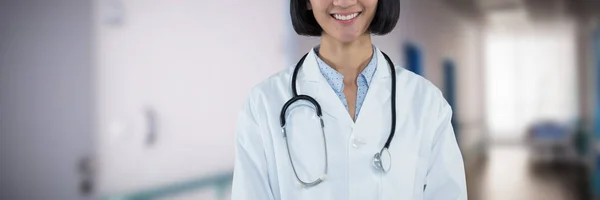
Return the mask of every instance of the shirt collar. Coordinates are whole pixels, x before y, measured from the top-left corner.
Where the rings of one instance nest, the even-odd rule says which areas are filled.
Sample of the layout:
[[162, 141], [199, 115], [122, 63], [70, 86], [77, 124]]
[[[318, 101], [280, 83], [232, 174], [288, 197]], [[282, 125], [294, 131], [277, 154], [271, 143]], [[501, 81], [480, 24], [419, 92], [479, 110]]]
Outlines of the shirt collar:
[[[317, 60], [318, 66], [320, 70], [323, 75], [327, 80], [333, 89], [338, 92], [342, 92], [343, 88], [343, 75], [331, 67], [322, 60], [319, 56], [315, 56]], [[376, 49], [373, 44], [373, 55], [370, 61], [363, 71], [360, 73], [357, 81], [361, 81], [359, 80], [363, 78], [366, 83], [369, 87], [377, 68], [377, 60]], [[313, 48], [316, 55], [318, 55], [319, 49], [319, 45]]]

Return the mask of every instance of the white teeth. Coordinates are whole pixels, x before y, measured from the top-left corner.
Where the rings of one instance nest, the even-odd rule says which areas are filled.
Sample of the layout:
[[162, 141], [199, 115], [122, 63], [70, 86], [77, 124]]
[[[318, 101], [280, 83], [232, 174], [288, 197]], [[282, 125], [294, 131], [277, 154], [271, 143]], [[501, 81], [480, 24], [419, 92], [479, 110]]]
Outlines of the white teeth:
[[355, 18], [357, 16], [358, 16], [359, 13], [355, 13], [354, 14], [346, 15], [342, 15], [336, 14], [332, 15], [335, 16], [333, 17], [339, 20], [349, 20]]

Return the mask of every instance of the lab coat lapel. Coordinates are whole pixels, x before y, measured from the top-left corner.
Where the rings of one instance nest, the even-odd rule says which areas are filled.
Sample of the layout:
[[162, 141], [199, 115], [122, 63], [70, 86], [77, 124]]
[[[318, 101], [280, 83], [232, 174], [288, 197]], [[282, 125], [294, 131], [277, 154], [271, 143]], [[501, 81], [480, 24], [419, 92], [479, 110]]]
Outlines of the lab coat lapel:
[[[383, 135], [374, 136], [373, 139], [379, 140], [378, 148], [382, 147], [388, 138], [391, 124], [391, 93], [392, 89], [391, 84], [391, 75], [387, 61], [381, 52], [377, 49], [378, 57], [377, 70], [371, 84], [357, 120], [356, 125], [362, 130], [379, 130], [383, 130]], [[409, 100], [404, 94], [411, 93], [406, 89], [405, 79], [403, 79], [404, 69], [399, 67], [395, 67], [396, 73], [396, 120], [395, 135], [392, 143], [398, 143], [398, 141], [408, 141], [409, 144], [412, 140], [405, 138], [408, 135], [402, 134], [407, 128], [407, 122], [409, 122], [410, 105]], [[398, 147], [398, 145], [391, 145], [391, 148]], [[385, 116], [380, 114], [385, 112]], [[376, 125], [379, 127], [372, 127]], [[386, 124], [383, 126], [379, 125]]]
[[325, 78], [320, 71], [316, 59], [316, 53], [312, 50], [311, 50], [304, 61], [303, 65], [299, 72], [297, 79], [298, 79], [298, 94], [303, 94], [311, 96], [319, 103], [324, 114], [328, 114], [339, 122], [349, 126], [354, 123], [347, 110], [339, 98], [335, 93]]
[[375, 52], [377, 57], [377, 69], [374, 76], [372, 80], [363, 104], [359, 115], [356, 121], [357, 124], [367, 122], [368, 125], [370, 120], [378, 120], [368, 116], [374, 116], [373, 113], [378, 113], [382, 111], [382, 109], [391, 109], [391, 105], [389, 101], [391, 94], [391, 74], [389, 66], [387, 61], [381, 52], [376, 48]]

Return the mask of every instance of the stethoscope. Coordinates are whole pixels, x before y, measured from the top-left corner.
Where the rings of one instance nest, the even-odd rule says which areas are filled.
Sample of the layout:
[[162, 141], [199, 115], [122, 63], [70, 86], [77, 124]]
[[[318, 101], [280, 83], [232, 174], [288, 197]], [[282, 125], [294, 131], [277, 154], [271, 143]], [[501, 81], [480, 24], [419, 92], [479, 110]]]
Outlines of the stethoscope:
[[[328, 168], [327, 159], [328, 154], [325, 136], [324, 125], [321, 108], [318, 102], [313, 98], [307, 95], [298, 95], [296, 87], [296, 80], [299, 70], [308, 54], [307, 52], [299, 61], [296, 65], [291, 80], [291, 88], [294, 96], [283, 105], [280, 117], [280, 122], [281, 128], [285, 141], [288, 157], [297, 180], [304, 186], [307, 187], [316, 186], [325, 180]], [[286, 130], [286, 121], [285, 117], [288, 107], [295, 102], [300, 100], [304, 100], [309, 102], [313, 105], [320, 122], [321, 129], [325, 153], [325, 165], [323, 175], [316, 180], [307, 182], [300, 179], [297, 172], [290, 153]], [[391, 118], [392, 116], [391, 130], [388, 138], [383, 148], [373, 156], [373, 165], [375, 169], [380, 171], [383, 173], [387, 173], [391, 167], [391, 156], [389, 150], [390, 144], [394, 136], [396, 123], [396, 109], [395, 105], [396, 89], [396, 75], [394, 65], [390, 58], [385, 53], [381, 52], [387, 61], [390, 69], [392, 79], [391, 104]], [[389, 167], [385, 168], [382, 161], [382, 155], [385, 150], [389, 158]]]

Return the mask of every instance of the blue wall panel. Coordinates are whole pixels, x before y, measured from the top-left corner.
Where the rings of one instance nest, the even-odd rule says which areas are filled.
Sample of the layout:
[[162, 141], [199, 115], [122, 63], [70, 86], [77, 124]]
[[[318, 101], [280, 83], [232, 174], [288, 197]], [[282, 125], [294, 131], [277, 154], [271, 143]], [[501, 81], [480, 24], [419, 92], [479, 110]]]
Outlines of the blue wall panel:
[[423, 69], [422, 54], [421, 49], [420, 49], [415, 45], [411, 43], [408, 43], [404, 45], [404, 55], [406, 63], [405, 65], [407, 69], [419, 75], [424, 76], [423, 73]]

